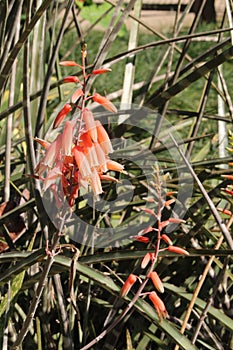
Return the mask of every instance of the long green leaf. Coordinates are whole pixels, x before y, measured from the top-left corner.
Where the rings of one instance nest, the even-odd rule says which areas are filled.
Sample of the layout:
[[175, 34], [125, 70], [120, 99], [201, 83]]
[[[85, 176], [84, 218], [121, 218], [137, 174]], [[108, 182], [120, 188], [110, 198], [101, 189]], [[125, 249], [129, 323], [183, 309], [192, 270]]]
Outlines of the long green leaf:
[[[228, 329], [232, 332], [233, 332], [233, 320], [229, 317], [223, 313], [221, 309], [218, 309], [212, 306], [210, 306], [208, 313], [215, 319], [217, 320]], [[174, 293], [180, 297], [188, 301], [190, 301], [193, 297], [192, 293], [188, 293], [182, 288], [177, 287], [174, 285], [168, 283], [164, 283], [164, 287], [172, 293]], [[206, 307], [206, 302], [199, 298], [197, 298], [195, 302], [195, 305], [199, 307], [202, 310]]]

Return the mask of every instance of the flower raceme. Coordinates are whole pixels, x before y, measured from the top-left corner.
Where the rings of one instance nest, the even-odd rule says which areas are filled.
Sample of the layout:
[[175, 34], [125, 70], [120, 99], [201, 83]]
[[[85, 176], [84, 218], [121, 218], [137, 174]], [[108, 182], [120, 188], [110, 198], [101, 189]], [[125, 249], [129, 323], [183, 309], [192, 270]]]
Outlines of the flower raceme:
[[[164, 286], [158, 274], [154, 269], [160, 253], [166, 251], [181, 255], [189, 255], [189, 253], [184, 249], [177, 246], [174, 246], [172, 241], [168, 235], [162, 232], [169, 224], [175, 223], [180, 224], [185, 223], [185, 221], [179, 218], [170, 217], [170, 218], [162, 221], [162, 212], [163, 208], [168, 207], [176, 201], [173, 198], [168, 200], [165, 198], [174, 194], [173, 192], [168, 192], [162, 195], [159, 185], [160, 185], [159, 178], [157, 176], [158, 182], [155, 187], [157, 191], [159, 203], [156, 208], [158, 209], [146, 208], [142, 207], [141, 209], [145, 214], [157, 219], [157, 223], [156, 227], [148, 226], [140, 231], [137, 235], [131, 237], [132, 239], [145, 244], [150, 244], [150, 247], [153, 247], [153, 251], [147, 252], [143, 258], [141, 264], [141, 269], [148, 269], [144, 283], [144, 287], [148, 281], [152, 282], [156, 291], [142, 293], [142, 286], [135, 295], [139, 297], [144, 294], [148, 295], [158, 315], [160, 322], [164, 318], [168, 317], [168, 314], [165, 305], [156, 292], [164, 293]], [[137, 276], [131, 274], [125, 282], [121, 290], [121, 296], [125, 296], [135, 282], [137, 278]], [[152, 197], [144, 198], [147, 202], [156, 204], [156, 200]], [[153, 232], [155, 235], [155, 243], [153, 243]], [[166, 246], [161, 248], [161, 244]], [[149, 234], [150, 238], [145, 235]], [[138, 278], [141, 281], [139, 277]]]
[[[66, 102], [55, 118], [53, 125], [54, 129], [61, 127], [65, 119], [71, 111], [78, 111], [79, 117], [75, 119], [66, 121], [63, 128], [54, 141], [50, 143], [44, 140], [36, 138], [35, 139], [44, 149], [44, 155], [36, 167], [35, 172], [44, 183], [43, 188], [44, 191], [50, 188], [56, 193], [56, 202], [59, 202], [58, 197], [62, 200], [67, 199], [70, 205], [73, 206], [75, 200], [78, 196], [80, 187], [87, 189], [91, 188], [95, 197], [103, 192], [101, 182], [101, 180], [118, 182], [114, 177], [106, 173], [110, 171], [122, 172], [124, 168], [122, 165], [110, 159], [109, 154], [113, 152], [112, 144], [106, 131], [100, 122], [95, 120], [91, 111], [85, 107], [85, 102], [91, 98], [95, 102], [101, 105], [110, 112], [116, 112], [117, 110], [113, 103], [106, 98], [97, 93], [90, 97], [86, 97], [86, 78], [92, 74], [97, 75], [107, 73], [112, 69], [105, 68], [93, 70], [93, 72], [87, 75], [85, 73], [85, 68], [74, 61], [62, 61], [61, 66], [78, 67], [82, 69], [83, 77], [83, 82], [75, 75], [66, 76], [63, 80], [64, 83], [71, 83], [78, 84], [78, 87], [72, 95], [69, 102]], [[81, 52], [84, 59], [86, 55], [86, 50]]]

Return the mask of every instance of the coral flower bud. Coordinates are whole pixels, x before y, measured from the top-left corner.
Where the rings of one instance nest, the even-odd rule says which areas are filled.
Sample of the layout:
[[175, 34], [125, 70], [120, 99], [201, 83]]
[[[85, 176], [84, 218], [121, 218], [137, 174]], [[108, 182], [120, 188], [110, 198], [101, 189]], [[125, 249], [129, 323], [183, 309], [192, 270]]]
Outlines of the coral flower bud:
[[76, 102], [80, 97], [84, 95], [83, 90], [79, 88], [80, 89], [78, 89], [72, 94], [71, 99], [71, 103], [76, 103]]
[[149, 226], [139, 232], [139, 234], [143, 235], [148, 233], [152, 231], [156, 231], [156, 229], [151, 226]]
[[224, 214], [229, 215], [227, 216], [232, 216], [233, 215], [231, 211], [226, 209], [218, 208], [217, 209]]
[[166, 194], [166, 196], [170, 196], [178, 193], [176, 192], [178, 191], [167, 191]]
[[155, 212], [153, 212], [155, 211], [149, 208], [141, 208], [142, 211], [146, 213], [151, 215], [156, 216]]
[[107, 165], [107, 169], [110, 170], [116, 171], [118, 172], [122, 172], [124, 170], [124, 166], [117, 162], [112, 160], [108, 160], [106, 164]]
[[173, 243], [169, 237], [165, 234], [162, 234], [161, 237], [162, 240], [169, 245], [172, 245]]
[[142, 269], [146, 268], [146, 267], [149, 263], [149, 262], [153, 260], [154, 256], [154, 253], [149, 253], [148, 251], [144, 257], [141, 263], [141, 267]]
[[175, 246], [171, 246], [173, 245], [169, 246], [168, 246], [167, 250], [171, 252], [172, 252], [183, 255], [189, 255], [189, 253], [185, 250], [179, 247]]
[[78, 77], [76, 76], [68, 76], [64, 78], [63, 81], [65, 83], [76, 83], [80, 81]]
[[74, 61], [61, 61], [59, 64], [63, 66], [75, 66], [82, 67]]
[[58, 127], [62, 122], [67, 115], [72, 109], [71, 105], [68, 103], [66, 103], [60, 111], [56, 117], [54, 123], [53, 122], [53, 127], [54, 129]]
[[149, 278], [151, 279], [155, 287], [158, 291], [162, 293], [164, 292], [164, 288], [162, 282], [157, 273], [157, 272], [154, 271], [149, 274]]
[[105, 97], [97, 93], [95, 93], [92, 97], [93, 101], [98, 103], [99, 104], [100, 104], [107, 110], [111, 112], [116, 113], [117, 111], [117, 110], [113, 103], [110, 101]]
[[101, 69], [97, 69], [92, 71], [92, 74], [96, 75], [101, 74], [107, 73], [113, 71], [109, 68], [103, 68]]
[[167, 207], [174, 203], [176, 200], [172, 198], [173, 199], [170, 199], [166, 201], [165, 200], [164, 206]]
[[40, 144], [43, 148], [48, 149], [51, 143], [42, 139], [41, 139], [37, 137], [35, 137], [34, 140]]
[[84, 109], [83, 114], [83, 118], [86, 125], [86, 128], [93, 142], [97, 142], [97, 130], [95, 121], [92, 112], [87, 109]]
[[152, 302], [154, 306], [159, 317], [160, 321], [164, 318], [166, 318], [168, 315], [167, 311], [163, 302], [159, 297], [155, 291], [153, 291], [149, 294], [149, 298]]
[[228, 179], [229, 180], [233, 180], [233, 175], [222, 175], [222, 177]]
[[120, 295], [123, 297], [127, 295], [133, 285], [137, 280], [137, 276], [133, 274], [130, 274], [129, 276], [123, 285], [121, 289]]
[[224, 189], [224, 192], [233, 196], [233, 190], [228, 189]]
[[150, 240], [148, 237], [140, 236], [132, 236], [133, 239], [139, 242], [148, 243]]
[[184, 223], [187, 221], [177, 218], [170, 217], [169, 219], [168, 219], [170, 223]]
[[117, 183], [119, 183], [119, 180], [109, 175], [103, 174], [99, 174], [100, 179], [104, 181], [109, 181]]

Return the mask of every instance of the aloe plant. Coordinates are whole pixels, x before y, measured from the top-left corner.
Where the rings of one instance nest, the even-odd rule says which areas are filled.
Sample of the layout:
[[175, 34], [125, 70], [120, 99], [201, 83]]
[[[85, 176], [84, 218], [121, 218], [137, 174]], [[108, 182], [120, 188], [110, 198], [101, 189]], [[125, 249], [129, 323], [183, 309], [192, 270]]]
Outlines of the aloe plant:
[[[5, 1], [0, 2], [0, 99], [1, 155], [0, 174], [1, 194], [0, 217], [1, 227], [0, 238], [1, 348], [76, 349], [100, 348], [121, 349], [226, 349], [231, 347], [233, 323], [231, 319], [232, 259], [233, 242], [231, 237], [232, 215], [232, 156], [231, 144], [223, 157], [219, 155], [219, 126], [222, 122], [227, 133], [232, 132], [232, 96], [231, 61], [233, 56], [231, 2], [226, 0], [226, 10], [214, 25], [203, 23], [201, 19], [202, 8], [193, 15], [189, 25], [184, 23], [194, 1], [189, 1], [185, 9], [177, 6], [173, 28], [165, 27], [163, 32], [150, 27], [140, 12], [140, 3], [133, 0], [127, 4], [106, 0], [103, 7], [98, 7], [90, 23], [85, 22], [90, 4], [71, 0], [67, 2], [43, 1]], [[85, 111], [79, 131], [83, 133], [84, 121], [90, 130], [98, 119], [104, 127], [104, 132], [111, 140], [114, 152], [104, 156], [119, 165], [121, 172], [101, 173], [101, 190], [93, 194], [87, 181], [64, 207], [65, 212], [54, 211], [56, 194], [49, 191], [50, 183], [43, 188], [44, 173], [35, 171], [44, 154], [35, 138], [53, 143], [64, 124], [79, 120], [80, 102], [84, 94], [82, 88], [83, 74], [85, 78]], [[81, 169], [76, 153], [76, 163], [69, 162], [70, 172], [66, 174], [67, 193], [83, 182], [78, 178], [77, 182], [71, 182], [74, 166]], [[162, 184], [161, 193], [170, 195], [158, 219], [158, 177]], [[70, 61], [79, 62], [85, 42], [89, 55], [84, 57], [85, 71], [77, 65], [59, 65], [59, 62]], [[130, 61], [133, 68], [127, 91], [122, 87], [125, 68]], [[165, 318], [158, 316], [159, 299], [163, 301]], [[124, 26], [128, 17], [133, 24], [129, 34]], [[107, 104], [111, 110], [105, 111], [96, 104]], [[96, 132], [91, 130], [92, 142], [96, 143]], [[157, 246], [156, 261], [148, 260], [155, 252]], [[218, 100], [224, 107], [224, 114], [218, 108]], [[81, 142], [77, 132], [72, 142]], [[53, 213], [58, 215], [58, 222], [52, 218]], [[188, 256], [176, 254], [188, 251]], [[72, 108], [62, 109], [68, 103]], [[127, 105], [119, 104], [127, 99]], [[102, 32], [99, 23], [105, 26]]]

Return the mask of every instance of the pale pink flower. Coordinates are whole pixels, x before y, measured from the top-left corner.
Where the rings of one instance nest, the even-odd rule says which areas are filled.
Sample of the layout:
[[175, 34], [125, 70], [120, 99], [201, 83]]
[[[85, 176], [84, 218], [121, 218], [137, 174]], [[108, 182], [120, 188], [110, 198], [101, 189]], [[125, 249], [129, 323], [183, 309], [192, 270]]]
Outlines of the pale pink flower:
[[75, 126], [74, 121], [67, 121], [65, 124], [64, 130], [62, 134], [62, 154], [66, 156], [71, 156], [71, 151], [73, 143], [74, 128]]
[[93, 169], [92, 174], [89, 179], [90, 185], [92, 189], [95, 196], [96, 196], [102, 193], [103, 192], [101, 182], [99, 176], [99, 175], [96, 170], [97, 169]]
[[87, 109], [84, 109], [83, 113], [83, 117], [86, 127], [86, 129], [90, 136], [93, 142], [97, 142], [97, 130], [95, 121], [92, 112]]
[[45, 156], [42, 161], [43, 164], [51, 168], [52, 168], [55, 162], [60, 159], [61, 146], [62, 142], [62, 134], [60, 134], [56, 137], [55, 141], [52, 142], [46, 152]]
[[43, 187], [43, 191], [46, 191], [49, 187], [55, 183], [57, 178], [62, 175], [62, 173], [60, 167], [55, 167], [49, 171], [44, 181]]

